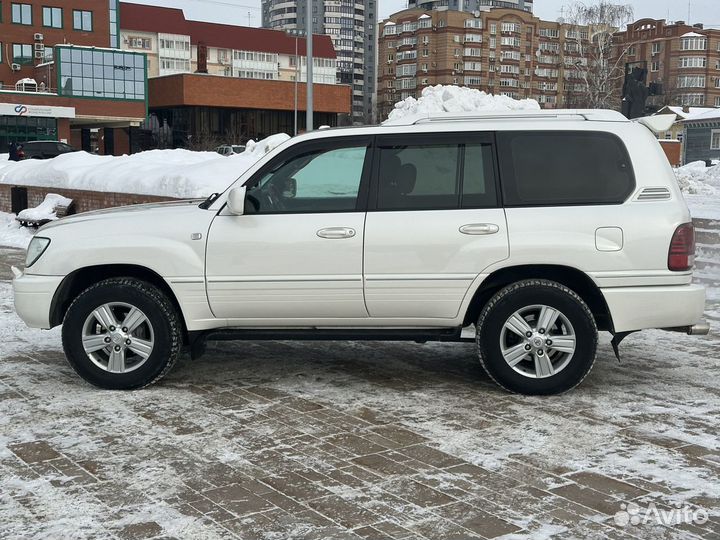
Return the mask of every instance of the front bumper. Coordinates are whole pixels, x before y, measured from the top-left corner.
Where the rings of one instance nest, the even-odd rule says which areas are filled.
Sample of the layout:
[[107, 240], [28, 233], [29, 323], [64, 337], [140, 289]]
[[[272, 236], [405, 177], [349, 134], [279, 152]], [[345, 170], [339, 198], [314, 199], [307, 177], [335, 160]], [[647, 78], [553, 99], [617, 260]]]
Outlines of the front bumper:
[[604, 288], [601, 291], [607, 303], [612, 319], [615, 333], [655, 328], [668, 328], [691, 327], [701, 321], [705, 307], [705, 288], [699, 285], [690, 284], [678, 286], [659, 286]]
[[13, 283], [15, 310], [19, 317], [30, 327], [47, 329], [51, 328], [50, 319], [50, 310], [55, 293], [63, 279], [63, 276], [24, 275], [14, 278]]

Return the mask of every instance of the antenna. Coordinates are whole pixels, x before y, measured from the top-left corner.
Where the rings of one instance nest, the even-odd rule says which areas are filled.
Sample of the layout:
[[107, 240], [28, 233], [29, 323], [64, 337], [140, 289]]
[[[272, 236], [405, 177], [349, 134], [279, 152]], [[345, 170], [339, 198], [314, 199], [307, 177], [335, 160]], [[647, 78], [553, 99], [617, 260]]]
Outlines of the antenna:
[[693, 24], [691, 22], [691, 4], [692, 0], [688, 0], [688, 13], [687, 24], [689, 25]]

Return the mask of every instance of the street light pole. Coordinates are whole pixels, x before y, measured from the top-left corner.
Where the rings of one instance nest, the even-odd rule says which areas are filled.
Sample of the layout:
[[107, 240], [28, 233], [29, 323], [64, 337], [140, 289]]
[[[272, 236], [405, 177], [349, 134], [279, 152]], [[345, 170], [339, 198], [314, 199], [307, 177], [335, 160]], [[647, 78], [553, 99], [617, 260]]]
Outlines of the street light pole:
[[301, 74], [301, 70], [299, 52], [299, 39], [304, 35], [304, 31], [300, 29], [289, 29], [284, 32], [288, 35], [293, 37], [295, 41], [295, 65], [294, 88], [294, 125], [293, 134], [298, 135], [298, 85]]
[[298, 80], [300, 72], [299, 66], [298, 49], [298, 36], [296, 33], [295, 38], [295, 64], [296, 62], [295, 71], [294, 96], [294, 136], [296, 136], [298, 132]]
[[307, 78], [306, 85], [307, 89], [306, 93], [307, 97], [307, 116], [306, 129], [308, 132], [313, 130], [314, 125], [313, 122], [313, 25], [312, 0], [307, 0], [306, 15], [306, 35], [307, 43], [306, 49], [307, 65]]

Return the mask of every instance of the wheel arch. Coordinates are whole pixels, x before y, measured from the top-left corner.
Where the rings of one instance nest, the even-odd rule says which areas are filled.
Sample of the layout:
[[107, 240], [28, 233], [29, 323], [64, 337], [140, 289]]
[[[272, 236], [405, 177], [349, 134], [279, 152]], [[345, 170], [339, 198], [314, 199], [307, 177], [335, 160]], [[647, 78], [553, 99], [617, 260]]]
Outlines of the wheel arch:
[[528, 279], [546, 279], [557, 282], [569, 288], [579, 295], [588, 306], [592, 313], [599, 330], [613, 331], [612, 316], [600, 289], [588, 275], [582, 271], [572, 267], [561, 265], [519, 265], [499, 269], [493, 272], [482, 282], [474, 293], [466, 311], [463, 323], [463, 327], [476, 322], [483, 308], [493, 295], [504, 287], [521, 280]]
[[168, 297], [179, 314], [183, 332], [183, 340], [187, 341], [188, 332], [183, 312], [174, 292], [165, 279], [154, 271], [141, 265], [125, 264], [109, 264], [85, 267], [75, 270], [64, 278], [54, 295], [50, 308], [50, 323], [52, 328], [61, 324], [68, 309], [73, 300], [84, 290], [94, 284], [108, 278], [129, 277], [145, 281], [157, 287]]

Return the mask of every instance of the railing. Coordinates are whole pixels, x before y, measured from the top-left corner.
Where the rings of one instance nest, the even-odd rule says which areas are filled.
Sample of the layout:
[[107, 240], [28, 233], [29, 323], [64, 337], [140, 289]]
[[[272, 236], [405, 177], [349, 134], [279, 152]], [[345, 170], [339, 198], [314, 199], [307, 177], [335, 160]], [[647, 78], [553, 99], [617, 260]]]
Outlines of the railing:
[[34, 94], [38, 93], [45, 94], [57, 94], [57, 89], [51, 87], [47, 87], [41, 88], [41, 85], [34, 86], [27, 85], [23, 88], [22, 86], [16, 88], [15, 84], [11, 85], [3, 84], [0, 87], [0, 91], [17, 92], [30, 93]]

